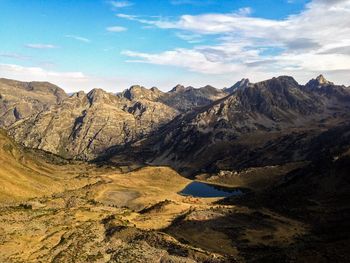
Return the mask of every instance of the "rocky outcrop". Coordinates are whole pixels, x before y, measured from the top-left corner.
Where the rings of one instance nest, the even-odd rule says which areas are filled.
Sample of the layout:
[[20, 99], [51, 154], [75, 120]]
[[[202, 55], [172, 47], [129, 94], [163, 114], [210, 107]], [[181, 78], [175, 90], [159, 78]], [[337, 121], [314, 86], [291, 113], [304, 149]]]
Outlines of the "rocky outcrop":
[[135, 85], [120, 93], [116, 95], [123, 98], [125, 98], [131, 101], [134, 100], [147, 99], [145, 100], [157, 101], [160, 97], [164, 95], [164, 93], [157, 88], [155, 87], [150, 88], [152, 89], [148, 89], [142, 86], [136, 85]]
[[323, 130], [350, 119], [350, 110], [348, 101], [349, 91], [344, 89], [344, 94], [337, 93], [338, 86], [327, 84], [328, 89], [335, 90], [327, 95], [300, 85], [291, 77], [282, 76], [239, 89], [226, 98], [219, 100], [208, 106], [179, 117], [161, 129], [156, 137], [151, 139], [142, 146], [148, 151], [153, 150], [147, 160], [156, 164], [167, 164], [180, 170], [194, 173], [200, 169], [235, 169], [243, 167], [278, 164], [290, 161], [302, 161], [306, 158], [304, 145], [308, 144], [312, 137]]
[[0, 127], [7, 127], [19, 120], [27, 118], [47, 109], [51, 106], [61, 103], [68, 95], [60, 88], [48, 82], [23, 82], [6, 79], [0, 79]]
[[334, 83], [329, 81], [321, 74], [322, 75], [320, 75], [315, 79], [310, 80], [306, 85], [308, 87], [321, 88], [319, 87], [330, 85], [334, 85]]
[[228, 88], [224, 88], [223, 91], [229, 94], [231, 94], [236, 91], [240, 89], [243, 89], [252, 85], [254, 85], [248, 80], [250, 79], [243, 78], [243, 79], [234, 84], [232, 87]]
[[110, 147], [118, 145], [124, 145], [136, 140], [140, 139], [161, 125], [166, 123], [176, 116], [177, 112], [171, 108], [161, 103], [144, 100], [136, 100], [130, 101], [99, 89], [95, 89], [87, 94], [80, 92], [74, 94], [60, 103], [49, 108], [28, 119], [18, 121], [9, 128], [9, 134], [17, 141], [28, 147], [40, 149], [57, 154], [66, 158], [75, 158], [79, 159], [90, 160], [104, 154]]
[[[68, 97], [60, 88], [48, 83], [25, 83], [6, 80], [2, 80], [0, 103], [2, 109], [1, 124], [16, 141], [28, 147], [41, 149], [68, 158], [91, 160], [124, 148], [130, 153], [136, 149], [128, 147], [135, 142], [143, 159], [156, 164], [169, 164], [176, 168], [193, 171], [199, 168], [206, 169], [225, 169], [273, 164], [278, 162], [303, 160], [302, 145], [308, 142], [315, 134], [342, 121], [350, 120], [350, 91], [347, 87], [334, 85], [321, 76], [303, 86], [298, 84], [292, 77], [283, 76], [253, 84], [246, 78], [232, 86], [231, 93], [208, 86], [198, 89], [178, 85], [169, 92], [163, 92], [155, 88], [149, 89], [139, 86], [134, 86], [116, 95], [96, 88], [87, 94], [83, 92], [76, 93]], [[10, 91], [15, 88], [16, 94]]]
[[[155, 88], [148, 89], [136, 85], [116, 95], [105, 92], [100, 89], [95, 89], [87, 94], [83, 92], [76, 93], [69, 97], [59, 88], [49, 83], [37, 83], [33, 82], [28, 84], [9, 81], [13, 87], [15, 82], [21, 89], [23, 96], [15, 96], [10, 104], [3, 104], [4, 112], [10, 112], [10, 117], [5, 114], [3, 127], [7, 128], [9, 133], [14, 139], [27, 147], [41, 149], [68, 158], [74, 158], [90, 160], [105, 154], [109, 148], [123, 146], [135, 141], [140, 140], [170, 121], [181, 112], [189, 111], [194, 108], [207, 105], [227, 94], [210, 86], [199, 89], [179, 87], [170, 92], [165, 93]], [[8, 93], [2, 92], [1, 98], [8, 102]], [[19, 102], [23, 100], [23, 105]]]
[[162, 103], [172, 108], [181, 113], [185, 113], [194, 109], [209, 105], [215, 101], [229, 95], [225, 92], [208, 85], [204, 87], [198, 89], [191, 87], [185, 87], [179, 84], [168, 92], [163, 92], [158, 89], [154, 87], [150, 89], [137, 85], [133, 86], [126, 90], [121, 93], [117, 94], [118, 97], [125, 98], [131, 101], [136, 100], [145, 100]]
[[346, 102], [350, 102], [350, 98], [349, 93], [350, 95], [349, 88], [348, 88], [342, 85], [335, 85], [333, 82], [327, 81], [322, 74], [315, 79], [310, 80], [305, 86], [305, 89], [310, 90], [328, 99], [335, 97], [339, 100]]
[[224, 91], [220, 90], [208, 85], [204, 87], [197, 89], [190, 87], [185, 87], [181, 85], [177, 85], [177, 86], [173, 88], [170, 92], [164, 94], [157, 100], [183, 113], [208, 105], [219, 99], [220, 99], [228, 95]]

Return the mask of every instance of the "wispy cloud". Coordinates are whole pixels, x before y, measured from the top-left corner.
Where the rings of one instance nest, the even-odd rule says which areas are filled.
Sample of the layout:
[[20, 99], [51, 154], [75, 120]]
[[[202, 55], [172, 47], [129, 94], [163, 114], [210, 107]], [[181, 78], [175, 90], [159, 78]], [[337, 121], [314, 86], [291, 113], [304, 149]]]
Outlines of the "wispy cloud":
[[37, 43], [39, 44], [26, 44], [25, 47], [35, 49], [53, 49], [58, 48], [58, 46], [51, 44], [43, 44]]
[[91, 42], [91, 40], [87, 38], [81, 36], [75, 35], [65, 35], [66, 38], [70, 38], [75, 40], [87, 43]]
[[109, 1], [108, 3], [114, 8], [116, 9], [128, 7], [133, 5], [133, 3], [129, 1]]
[[193, 44], [194, 43], [199, 43], [203, 41], [202, 35], [198, 34], [188, 33], [181, 32], [177, 32], [175, 35], [179, 38], [183, 40]]
[[243, 16], [247, 16], [252, 14], [253, 12], [252, 8], [248, 7], [241, 7], [243, 8], [239, 8], [237, 12], [238, 15]]
[[78, 88], [78, 90], [84, 87], [89, 84], [90, 77], [81, 72], [71, 72], [48, 70], [41, 67], [28, 67], [20, 65], [14, 64], [0, 64], [0, 75], [3, 77], [24, 81], [48, 81], [60, 86], [66, 88], [67, 91], [72, 91]]
[[173, 5], [198, 5], [196, 6], [201, 5], [210, 5], [216, 3], [212, 0], [172, 0], [169, 2]]
[[0, 57], [9, 58], [21, 60], [27, 60], [31, 58], [30, 56], [20, 54], [16, 53], [0, 53]]
[[306, 5], [305, 9], [301, 12], [283, 19], [269, 19], [250, 16], [252, 10], [248, 7], [240, 9], [233, 13], [212, 13], [196, 15], [183, 15], [176, 19], [167, 18], [151, 19], [134, 16], [119, 14], [118, 17], [166, 30], [177, 30], [177, 36], [183, 39], [188, 36], [190, 41], [191, 35], [199, 37], [209, 36], [219, 44], [205, 45], [198, 46], [194, 41], [194, 47], [186, 49], [174, 49], [152, 54], [132, 51], [124, 51], [123, 55], [130, 57], [129, 62], [147, 63], [182, 67], [192, 71], [208, 74], [246, 73], [266, 76], [275, 73], [279, 74], [284, 72], [296, 75], [305, 75], [317, 71], [332, 71], [336, 72], [350, 70], [350, 56], [349, 52], [350, 38], [350, 0], [314, 0]]
[[[0, 63], [0, 76], [2, 77], [24, 81], [48, 81], [57, 85], [65, 89], [66, 92], [76, 92], [80, 90], [87, 92], [94, 88], [102, 88], [105, 90], [112, 92], [121, 91], [135, 83], [133, 81], [131, 77], [119, 76], [116, 74], [112, 77], [107, 77], [105, 76], [101, 77], [84, 73], [82, 72], [49, 70], [42, 67], [30, 67], [14, 64], [4, 64]], [[155, 85], [155, 81], [153, 78], [146, 83], [149, 85]]]
[[109, 27], [108, 27], [105, 29], [109, 32], [122, 32], [127, 30], [127, 28], [120, 26], [111, 26]]
[[129, 57], [134, 58], [126, 61], [132, 63], [145, 63], [161, 65], [170, 65], [185, 68], [191, 71], [195, 72], [199, 72], [207, 74], [219, 74], [228, 73], [239, 69], [236, 65], [218, 61], [213, 61], [209, 63], [207, 57], [201, 52], [197, 50], [183, 49], [175, 49], [175, 50], [163, 52], [158, 54], [150, 54], [138, 52], [128, 51], [123, 51], [122, 54]]
[[0, 64], [0, 72], [3, 73], [14, 73], [18, 74], [19, 73], [26, 76], [30, 76], [31, 79], [48, 79], [51, 77], [55, 77], [68, 78], [84, 80], [86, 77], [83, 73], [79, 72], [65, 72], [49, 71], [39, 67], [26, 67], [18, 65], [12, 64]]

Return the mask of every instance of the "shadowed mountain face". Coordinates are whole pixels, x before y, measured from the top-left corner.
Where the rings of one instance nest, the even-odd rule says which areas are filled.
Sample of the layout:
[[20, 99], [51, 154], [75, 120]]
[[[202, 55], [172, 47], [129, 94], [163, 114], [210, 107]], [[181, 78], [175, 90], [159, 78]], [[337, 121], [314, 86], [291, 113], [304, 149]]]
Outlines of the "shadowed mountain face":
[[342, 122], [350, 120], [350, 93], [348, 88], [319, 81], [316, 88], [312, 85], [301, 86], [291, 77], [282, 76], [248, 86], [235, 92], [229, 96], [217, 101], [210, 105], [201, 109], [193, 111], [179, 117], [159, 130], [155, 137], [150, 139], [143, 144], [140, 151], [151, 151], [148, 161], [155, 164], [166, 163], [184, 172], [195, 173], [200, 170], [237, 169], [253, 166], [259, 166], [279, 164], [294, 161], [305, 161], [309, 152], [309, 146], [313, 138], [322, 132]]
[[233, 86], [229, 88], [225, 88], [223, 89], [226, 93], [230, 94], [234, 92], [239, 89], [243, 89], [245, 88], [253, 85], [254, 84], [250, 83], [249, 79], [246, 79], [244, 78], [240, 81], [239, 81], [233, 85]]

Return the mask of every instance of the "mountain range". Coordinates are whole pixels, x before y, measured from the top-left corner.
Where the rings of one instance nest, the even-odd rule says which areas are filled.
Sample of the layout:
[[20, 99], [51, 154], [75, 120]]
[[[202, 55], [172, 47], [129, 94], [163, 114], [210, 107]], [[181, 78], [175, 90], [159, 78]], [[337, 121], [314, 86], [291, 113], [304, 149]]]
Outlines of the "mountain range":
[[[348, 174], [350, 166], [350, 87], [334, 84], [321, 75], [302, 85], [290, 76], [282, 76], [255, 83], [244, 78], [228, 88], [222, 89], [206, 86], [199, 89], [178, 85], [166, 93], [154, 87], [150, 89], [136, 85], [116, 94], [99, 89], [69, 94], [55, 85], [47, 82], [23, 82], [0, 78], [0, 230], [5, 233], [0, 239], [0, 261], [9, 262], [133, 262], [321, 262], [350, 262], [350, 238], [350, 183]], [[226, 186], [242, 193], [224, 198], [205, 198], [178, 194], [193, 183], [213, 184], [216, 190]]]
[[86, 94], [82, 91], [68, 96], [61, 88], [46, 82], [22, 82], [4, 79], [0, 79], [0, 105], [1, 109], [0, 124], [15, 140], [26, 147], [40, 149], [70, 159], [90, 160], [103, 159], [113, 160], [113, 155], [132, 151], [140, 161], [155, 164], [165, 164], [190, 174], [198, 173], [199, 170], [211, 171], [225, 169], [240, 169], [246, 167], [278, 164], [287, 162], [307, 160], [309, 153], [309, 142], [328, 129], [348, 120], [350, 115], [350, 87], [332, 84], [321, 75], [304, 85], [300, 85], [291, 77], [283, 76], [256, 83], [250, 83], [248, 79], [243, 79], [227, 89], [219, 89], [209, 86], [197, 89], [178, 85], [168, 92], [163, 92], [154, 87], [150, 89], [139, 86], [134, 86], [117, 94], [108, 93], [100, 89], [95, 89]]

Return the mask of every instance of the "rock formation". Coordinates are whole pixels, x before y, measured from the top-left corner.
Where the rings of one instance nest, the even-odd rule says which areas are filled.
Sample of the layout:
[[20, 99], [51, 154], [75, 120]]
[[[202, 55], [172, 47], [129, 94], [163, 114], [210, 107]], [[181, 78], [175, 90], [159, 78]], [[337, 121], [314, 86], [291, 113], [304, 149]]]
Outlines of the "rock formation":
[[32, 116], [48, 108], [52, 105], [58, 104], [68, 97], [66, 93], [60, 88], [48, 82], [23, 82], [6, 79], [0, 79], [0, 127], [7, 127], [19, 120]]

